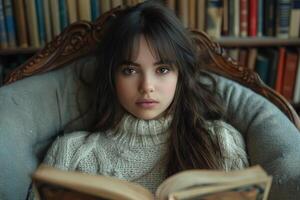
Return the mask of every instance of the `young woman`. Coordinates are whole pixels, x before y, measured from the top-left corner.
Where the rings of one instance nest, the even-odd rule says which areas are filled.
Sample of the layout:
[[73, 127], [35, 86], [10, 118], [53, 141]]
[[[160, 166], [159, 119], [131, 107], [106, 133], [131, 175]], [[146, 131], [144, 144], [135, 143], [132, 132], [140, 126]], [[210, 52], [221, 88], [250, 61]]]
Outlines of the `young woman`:
[[112, 176], [141, 184], [154, 192], [160, 183], [169, 176], [177, 172], [188, 169], [199, 168], [232, 170], [242, 168], [248, 165], [244, 142], [240, 133], [222, 120], [222, 104], [218, 101], [214, 79], [201, 68], [201, 59], [189, 33], [182, 25], [172, 12], [160, 4], [152, 1], [147, 1], [136, 6], [120, 11], [105, 25], [103, 38], [99, 45], [98, 56], [98, 70], [95, 74], [96, 85], [95, 99], [97, 110], [97, 122], [93, 132], [81, 131], [66, 135], [57, 139], [49, 150], [44, 162], [64, 170], [76, 170], [88, 173]]

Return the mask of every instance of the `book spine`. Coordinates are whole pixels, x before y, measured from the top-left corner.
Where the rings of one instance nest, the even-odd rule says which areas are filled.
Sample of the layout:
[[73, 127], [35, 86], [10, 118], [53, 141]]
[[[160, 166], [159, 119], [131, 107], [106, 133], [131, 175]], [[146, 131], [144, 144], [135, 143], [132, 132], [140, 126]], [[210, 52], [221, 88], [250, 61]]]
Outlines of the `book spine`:
[[61, 25], [61, 30], [65, 29], [69, 24], [68, 21], [68, 12], [66, 2], [65, 0], [59, 0], [59, 13]]
[[286, 53], [286, 49], [282, 47], [280, 48], [279, 49], [279, 54], [277, 68], [277, 75], [275, 87], [275, 91], [278, 91], [276, 92], [281, 93], [282, 90], [281, 90], [283, 82], [284, 65]]
[[263, 11], [264, 7], [263, 0], [258, 0], [258, 7], [257, 22], [257, 36], [261, 37], [262, 35], [263, 37], [263, 27], [264, 23], [263, 25], [264, 16]]
[[239, 31], [240, 21], [240, 4], [238, 0], [229, 0], [229, 35], [237, 37], [239, 36], [240, 29]]
[[8, 46], [12, 48], [16, 47], [16, 39], [15, 22], [13, 12], [12, 0], [4, 0], [4, 9], [5, 17], [6, 27], [8, 42]]
[[257, 10], [257, 6], [258, 2], [257, 1], [259, 0], [250, 0], [249, 3], [249, 12], [248, 25], [249, 23], [248, 35], [254, 37], [257, 35], [257, 14], [258, 16]]
[[176, 1], [174, 0], [166, 0], [166, 3], [167, 7], [175, 12], [176, 8]]
[[179, 11], [178, 9], [179, 18], [181, 21], [184, 27], [188, 27], [188, 6], [189, 8], [188, 3], [188, 1], [184, 0], [179, 0], [179, 9], [178, 7]]
[[243, 37], [247, 37], [248, 35], [248, 0], [241, 0], [240, 3], [240, 36]]
[[223, 0], [223, 8], [222, 23], [222, 28], [221, 35], [224, 36], [228, 36], [229, 34], [229, 3], [228, 1], [230, 0]]
[[100, 15], [100, 5], [99, 0], [91, 0], [91, 9], [92, 9], [91, 11], [92, 15], [92, 19], [93, 21], [97, 19]]
[[276, 17], [277, 15], [276, 22], [276, 36], [280, 38], [288, 38], [289, 30], [289, 22], [291, 6], [291, 0], [278, 0], [277, 3], [277, 10]]
[[25, 0], [26, 13], [27, 19], [27, 23], [29, 32], [30, 46], [38, 48], [39, 47], [40, 47], [39, 37], [38, 26], [36, 9], [36, 5], [35, 0]]
[[245, 49], [241, 49], [240, 48], [238, 61], [239, 65], [240, 65], [244, 67], [247, 67], [247, 63], [248, 51]]
[[223, 8], [222, 1], [220, 0], [210, 0], [208, 1], [207, 10], [207, 24], [206, 31], [208, 34], [209, 35], [215, 38], [219, 38], [221, 35], [221, 30], [222, 24], [221, 26], [222, 18], [222, 6]]
[[293, 96], [294, 87], [296, 75], [297, 66], [298, 62], [297, 61], [298, 57], [297, 53], [289, 51], [288, 51], [286, 55], [286, 57], [284, 73], [283, 81], [282, 94], [288, 101], [291, 101]]
[[59, 12], [59, 5], [58, 0], [51, 0], [49, 1], [50, 3], [50, 13], [52, 25], [53, 36], [57, 36], [61, 31], [60, 19]]
[[298, 60], [297, 73], [296, 78], [294, 91], [293, 102], [296, 103], [300, 103], [300, 49], [298, 49]]
[[0, 0], [0, 48], [2, 48], [3, 49], [8, 47], [8, 42], [6, 30], [5, 21], [4, 11], [3, 4], [3, 0]]
[[264, 11], [264, 35], [269, 36], [274, 36], [275, 34], [275, 1], [273, 0], [265, 0]]
[[270, 54], [269, 52], [268, 57], [268, 58], [270, 62], [269, 68], [268, 83], [267, 83], [270, 87], [275, 88], [276, 79], [277, 73], [278, 55], [278, 51], [274, 49], [269, 49]]
[[189, 28], [194, 29], [196, 28], [196, 21], [195, 23], [196, 17], [196, 1], [194, 0], [189, 0], [189, 20], [188, 18], [189, 24]]
[[46, 35], [45, 22], [43, 8], [43, 0], [36, 0], [36, 4], [37, 18], [38, 25], [39, 37], [40, 45], [43, 46], [45, 45], [46, 41]]
[[51, 41], [53, 37], [52, 33], [51, 16], [50, 11], [51, 13], [50, 6], [50, 2], [48, 2], [52, 0], [44, 0], [43, 5], [44, 16], [44, 20], [46, 36], [46, 41], [49, 42]]
[[300, 0], [293, 0], [291, 10], [290, 22], [289, 33], [289, 37], [292, 38], [298, 38], [300, 36], [299, 31], [300, 33]]
[[101, 0], [100, 3], [101, 13], [104, 13], [110, 10], [111, 9], [111, 5], [110, 2], [111, 4], [110, 0]]
[[203, 31], [205, 30], [206, 12], [205, 13], [206, 8], [206, 1], [204, 0], [199, 0], [196, 2], [197, 6], [197, 13], [196, 11], [197, 19], [197, 29]]
[[259, 75], [261, 79], [264, 83], [267, 83], [268, 75], [269, 66], [269, 62], [267, 58], [265, 56], [258, 54], [257, 58], [256, 63], [255, 69], [256, 71]]
[[123, 4], [122, 0], [112, 0], [111, 3], [112, 8], [114, 8]]
[[3, 84], [4, 74], [4, 66], [1, 60], [0, 61], [0, 88]]
[[78, 4], [79, 18], [81, 20], [91, 21], [91, 4], [90, 0], [78, 0]]
[[248, 63], [247, 65], [249, 69], [254, 70], [255, 68], [255, 63], [257, 55], [257, 50], [256, 48], [253, 48], [249, 49], [248, 59]]
[[67, 4], [68, 16], [68, 20], [70, 24], [76, 22], [78, 18], [77, 7], [77, 2], [73, 0], [67, 0]]
[[16, 20], [16, 28], [18, 44], [19, 47], [25, 48], [29, 46], [28, 43], [28, 36], [26, 23], [25, 8], [24, 2], [25, 1], [15, 0], [13, 2], [15, 18]]

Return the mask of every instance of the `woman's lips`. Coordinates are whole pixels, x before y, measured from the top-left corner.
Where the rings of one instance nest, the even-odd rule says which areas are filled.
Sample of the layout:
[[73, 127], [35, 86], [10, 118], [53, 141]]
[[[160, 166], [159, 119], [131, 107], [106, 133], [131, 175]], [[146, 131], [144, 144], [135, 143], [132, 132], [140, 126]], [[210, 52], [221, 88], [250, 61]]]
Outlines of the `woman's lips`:
[[136, 105], [143, 108], [149, 108], [147, 109], [155, 107], [159, 102], [154, 100], [140, 100], [136, 102]]

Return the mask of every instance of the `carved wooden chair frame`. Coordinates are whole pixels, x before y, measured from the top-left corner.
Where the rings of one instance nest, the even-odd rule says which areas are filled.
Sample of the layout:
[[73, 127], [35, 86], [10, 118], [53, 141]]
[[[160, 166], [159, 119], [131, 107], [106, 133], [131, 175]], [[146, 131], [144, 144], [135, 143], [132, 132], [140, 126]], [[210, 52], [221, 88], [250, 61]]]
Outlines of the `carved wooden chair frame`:
[[[9, 74], [5, 80], [5, 84], [9, 84], [21, 79], [37, 74], [47, 72], [61, 67], [75, 59], [88, 54], [95, 50], [97, 42], [101, 40], [102, 37], [101, 32], [103, 25], [109, 18], [115, 16], [121, 8], [119, 7], [101, 15], [94, 23], [85, 21], [82, 21], [74, 23], [68, 27], [66, 29], [32, 57]], [[229, 57], [226, 56], [224, 51], [218, 43], [212, 41], [205, 33], [198, 31], [192, 31], [194, 39], [198, 44], [198, 48], [207, 50], [212, 61], [211, 63], [206, 65], [207, 70], [235, 81], [249, 88], [265, 97], [276, 105], [294, 124], [300, 131], [300, 121], [299, 117], [293, 108], [287, 100], [275, 91], [264, 84], [259, 77], [258, 74], [247, 68], [239, 65]]]

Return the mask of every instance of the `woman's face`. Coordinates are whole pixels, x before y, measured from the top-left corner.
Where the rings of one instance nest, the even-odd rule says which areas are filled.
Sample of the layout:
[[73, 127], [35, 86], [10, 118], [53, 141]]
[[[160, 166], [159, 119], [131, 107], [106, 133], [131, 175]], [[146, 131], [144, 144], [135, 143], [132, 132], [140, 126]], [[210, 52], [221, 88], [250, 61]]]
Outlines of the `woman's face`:
[[148, 120], [161, 117], [171, 104], [174, 98], [178, 77], [178, 72], [177, 68], [169, 63], [162, 63], [154, 58], [151, 53], [146, 41], [142, 35], [139, 44], [139, 49], [136, 60], [132, 61], [124, 61], [118, 69], [116, 73], [116, 90], [119, 101], [123, 108], [136, 117], [141, 119]]

